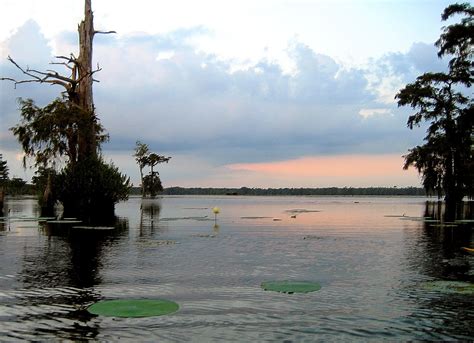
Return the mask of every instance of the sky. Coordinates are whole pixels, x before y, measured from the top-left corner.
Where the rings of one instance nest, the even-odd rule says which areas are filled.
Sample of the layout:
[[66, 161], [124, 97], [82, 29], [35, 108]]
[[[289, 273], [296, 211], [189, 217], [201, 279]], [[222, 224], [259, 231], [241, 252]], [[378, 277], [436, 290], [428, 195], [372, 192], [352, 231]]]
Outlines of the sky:
[[[116, 30], [116, 35], [96, 35], [94, 42], [94, 60], [103, 70], [95, 76], [100, 82], [94, 84], [94, 100], [98, 116], [110, 135], [110, 141], [102, 147], [105, 161], [111, 161], [138, 186], [140, 173], [132, 155], [136, 140], [147, 144], [155, 153], [173, 157], [168, 164], [158, 165], [164, 186], [237, 187], [315, 187], [420, 186], [420, 178], [413, 169], [403, 170], [403, 154], [424, 140], [425, 127], [408, 130], [406, 124], [411, 108], [398, 108], [394, 98], [398, 90], [424, 72], [445, 70], [447, 61], [438, 59], [434, 45], [444, 24], [439, 15], [451, 2], [439, 0], [203, 0], [144, 1], [93, 0], [95, 28], [103, 31]], [[77, 25], [83, 17], [83, 0], [2, 0], [0, 19], [0, 76], [21, 78], [19, 71], [6, 59], [9, 54], [21, 65], [41, 70], [51, 69], [54, 56], [77, 53]], [[21, 168], [21, 147], [8, 129], [19, 122], [18, 97], [31, 98], [39, 105], [45, 105], [61, 94], [61, 87], [35, 84], [14, 85], [3, 80], [0, 84], [0, 152], [8, 162], [11, 176], [29, 179], [34, 170]]]

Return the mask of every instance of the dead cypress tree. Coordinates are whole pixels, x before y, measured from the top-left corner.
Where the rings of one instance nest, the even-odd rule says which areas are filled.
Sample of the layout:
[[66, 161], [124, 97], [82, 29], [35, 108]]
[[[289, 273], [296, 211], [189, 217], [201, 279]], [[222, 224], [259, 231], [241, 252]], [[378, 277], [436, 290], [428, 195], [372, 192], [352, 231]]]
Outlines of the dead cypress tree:
[[62, 74], [55, 70], [47, 70], [43, 71], [21, 67], [10, 55], [7, 59], [27, 77], [21, 80], [5, 77], [0, 79], [13, 82], [15, 86], [25, 83], [41, 83], [61, 86], [64, 90], [61, 97], [43, 108], [37, 107], [31, 99], [24, 100], [20, 99], [22, 122], [11, 129], [22, 145], [26, 157], [35, 158], [35, 166], [47, 169], [55, 164], [55, 158], [64, 157], [68, 163], [62, 172], [59, 193], [52, 189], [51, 175], [49, 173], [42, 201], [43, 204], [55, 204], [49, 198], [51, 194], [57, 194], [57, 199], [64, 203], [65, 213], [76, 214], [86, 214], [100, 205], [113, 210], [114, 203], [127, 197], [130, 181], [112, 165], [107, 165], [101, 160], [99, 152], [100, 144], [108, 139], [96, 115], [93, 99], [93, 90], [94, 74], [102, 69], [98, 66], [93, 69], [93, 40], [96, 34], [114, 33], [114, 31], [96, 31], [94, 27], [91, 0], [85, 0], [84, 18], [78, 26], [79, 44], [79, 55], [59, 56], [50, 64], [64, 67], [67, 71]]
[[7, 77], [0, 78], [0, 80], [6, 80], [14, 82], [15, 86], [25, 83], [43, 83], [62, 86], [64, 90], [63, 95], [78, 117], [74, 119], [80, 124], [74, 132], [69, 132], [67, 137], [68, 145], [68, 157], [70, 162], [74, 163], [95, 155], [103, 138], [100, 133], [101, 128], [97, 119], [93, 99], [93, 90], [94, 74], [101, 70], [98, 64], [94, 70], [92, 62], [93, 56], [93, 39], [96, 34], [104, 34], [115, 33], [115, 31], [98, 31], [94, 29], [93, 16], [91, 5], [91, 0], [85, 0], [84, 19], [78, 26], [79, 44], [79, 53], [77, 57], [72, 53], [68, 56], [56, 56], [56, 61], [50, 64], [55, 65], [62, 65], [69, 71], [70, 75], [64, 75], [54, 70], [41, 71], [34, 69], [21, 67], [10, 55], [7, 59], [18, 68], [28, 78], [20, 80]]

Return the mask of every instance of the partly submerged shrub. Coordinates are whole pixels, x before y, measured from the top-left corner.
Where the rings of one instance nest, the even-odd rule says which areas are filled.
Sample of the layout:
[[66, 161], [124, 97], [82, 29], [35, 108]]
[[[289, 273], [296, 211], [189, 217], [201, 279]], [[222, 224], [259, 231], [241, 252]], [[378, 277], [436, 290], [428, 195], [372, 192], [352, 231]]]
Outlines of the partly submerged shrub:
[[58, 176], [58, 181], [59, 188], [57, 194], [64, 207], [64, 216], [71, 217], [78, 217], [85, 220], [93, 220], [97, 218], [109, 218], [113, 217], [115, 203], [128, 198], [128, 194], [131, 187], [129, 178], [123, 174], [112, 164], [107, 164], [100, 158], [94, 158], [92, 157], [73, 164], [69, 164]]

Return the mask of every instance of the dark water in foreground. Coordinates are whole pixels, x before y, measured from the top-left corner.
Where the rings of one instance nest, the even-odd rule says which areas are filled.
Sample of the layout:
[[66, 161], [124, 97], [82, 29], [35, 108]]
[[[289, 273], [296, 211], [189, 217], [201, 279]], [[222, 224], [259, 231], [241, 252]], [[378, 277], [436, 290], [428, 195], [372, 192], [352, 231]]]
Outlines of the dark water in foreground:
[[[441, 280], [474, 281], [474, 256], [462, 251], [463, 246], [474, 247], [472, 224], [442, 227], [393, 215], [424, 216], [426, 208], [424, 198], [318, 197], [167, 197], [151, 201], [134, 198], [115, 207], [120, 219], [115, 230], [97, 232], [83, 229], [72, 229], [71, 225], [45, 224], [25, 217], [38, 217], [38, 210], [33, 199], [10, 199], [7, 203], [13, 219], [0, 221], [0, 340], [53, 340], [70, 339], [164, 341], [275, 341], [286, 342], [360, 340], [429, 340], [474, 339], [474, 296], [427, 291], [422, 286], [426, 281]], [[99, 317], [88, 314], [86, 307], [99, 300], [118, 298], [165, 298], [180, 303], [180, 310], [170, 316], [131, 319]], [[281, 294], [260, 290], [261, 281], [282, 279], [319, 281], [323, 287], [320, 291], [307, 294]], [[215, 226], [211, 208], [215, 206], [222, 208]]]

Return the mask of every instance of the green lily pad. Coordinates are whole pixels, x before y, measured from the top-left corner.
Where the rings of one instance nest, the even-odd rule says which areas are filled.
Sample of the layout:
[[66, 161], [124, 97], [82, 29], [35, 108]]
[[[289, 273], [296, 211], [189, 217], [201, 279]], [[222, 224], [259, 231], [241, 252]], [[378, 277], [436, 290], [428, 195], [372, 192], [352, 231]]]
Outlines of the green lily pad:
[[435, 291], [448, 294], [457, 294], [474, 295], [474, 283], [459, 281], [437, 280], [439, 281], [432, 281], [424, 283], [422, 287], [426, 290], [431, 291]]
[[268, 291], [272, 291], [291, 294], [296, 293], [307, 293], [317, 291], [321, 289], [321, 285], [317, 283], [313, 282], [305, 281], [294, 281], [285, 280], [281, 281], [268, 281], [261, 284], [262, 289]]
[[179, 305], [176, 303], [168, 300], [158, 299], [119, 299], [115, 300], [106, 300], [98, 302], [92, 305], [87, 309], [90, 313], [103, 316], [131, 318], [159, 316], [169, 314], [175, 312], [179, 309]]

